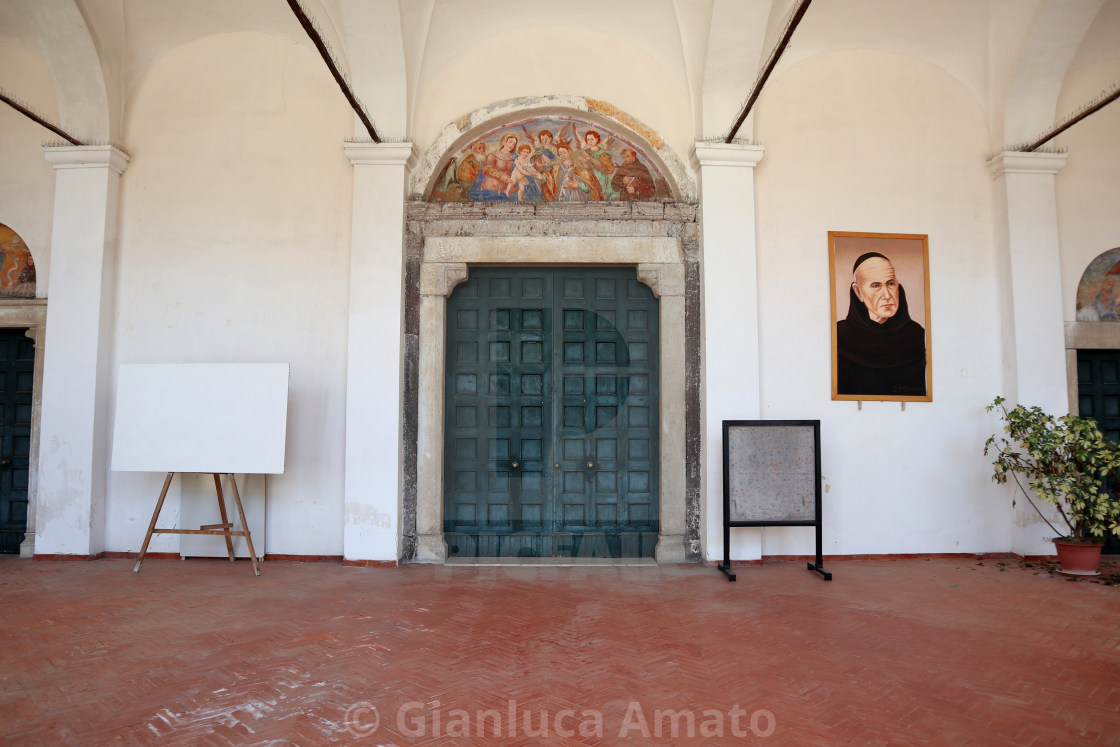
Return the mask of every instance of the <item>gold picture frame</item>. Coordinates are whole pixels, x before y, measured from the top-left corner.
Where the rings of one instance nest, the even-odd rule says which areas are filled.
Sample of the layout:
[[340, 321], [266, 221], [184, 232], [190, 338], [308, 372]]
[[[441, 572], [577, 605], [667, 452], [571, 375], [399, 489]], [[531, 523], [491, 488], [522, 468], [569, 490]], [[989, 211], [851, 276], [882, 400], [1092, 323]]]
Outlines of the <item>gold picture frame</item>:
[[932, 402], [932, 347], [928, 250], [928, 235], [830, 231], [828, 235], [830, 274], [832, 357], [831, 398], [835, 400]]

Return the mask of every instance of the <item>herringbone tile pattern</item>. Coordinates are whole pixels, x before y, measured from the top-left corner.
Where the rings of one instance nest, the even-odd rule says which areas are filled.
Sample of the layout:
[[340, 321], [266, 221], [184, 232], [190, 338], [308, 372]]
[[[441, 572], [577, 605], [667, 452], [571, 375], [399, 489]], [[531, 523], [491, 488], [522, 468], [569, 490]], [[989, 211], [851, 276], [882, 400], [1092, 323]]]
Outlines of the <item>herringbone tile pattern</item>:
[[268, 562], [256, 579], [242, 562], [147, 560], [140, 574], [131, 574], [132, 561], [33, 562], [0, 559], [0, 741], [16, 744], [397, 744], [566, 744], [981, 745], [1120, 744], [1120, 588], [1061, 579], [1017, 564], [960, 560], [832, 562], [835, 581], [826, 583], [794, 561], [742, 568], [734, 585], [713, 569], [694, 566], [626, 568], [482, 568], [456, 567], [351, 568], [325, 563]]

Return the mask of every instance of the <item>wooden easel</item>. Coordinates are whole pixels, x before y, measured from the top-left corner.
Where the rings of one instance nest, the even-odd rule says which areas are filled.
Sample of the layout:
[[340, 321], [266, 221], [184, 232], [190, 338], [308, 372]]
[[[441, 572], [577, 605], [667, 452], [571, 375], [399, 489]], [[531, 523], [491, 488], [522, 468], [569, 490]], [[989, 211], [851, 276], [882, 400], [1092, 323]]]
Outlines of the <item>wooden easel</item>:
[[212, 472], [222, 521], [220, 524], [201, 525], [198, 530], [186, 529], [157, 529], [156, 524], [171, 482], [175, 472], [169, 472], [165, 480], [133, 572], [138, 573], [153, 533], [189, 535], [224, 535], [230, 562], [236, 560], [231, 537], [238, 536], [245, 537], [255, 575], [260, 576], [259, 566], [233, 473], [229, 473], [229, 480], [242, 528], [234, 531], [233, 525], [228, 519], [221, 483], [221, 475]]

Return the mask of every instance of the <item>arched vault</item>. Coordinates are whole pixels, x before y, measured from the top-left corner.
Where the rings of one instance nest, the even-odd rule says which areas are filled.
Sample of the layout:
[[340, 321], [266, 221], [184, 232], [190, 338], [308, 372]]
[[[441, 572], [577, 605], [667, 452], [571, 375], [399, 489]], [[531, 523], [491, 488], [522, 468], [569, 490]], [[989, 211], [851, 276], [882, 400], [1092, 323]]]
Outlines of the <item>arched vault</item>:
[[91, 32], [81, 11], [74, 0], [16, 0], [37, 38], [52, 75], [57, 95], [61, 128], [84, 142], [107, 143], [120, 137], [119, 107], [110, 107], [109, 90], [101, 61]]
[[1008, 81], [1001, 127], [999, 113], [993, 118], [995, 138], [1004, 148], [1023, 143], [1048, 130], [1055, 121], [1058, 97], [1072, 61], [1104, 0], [1045, 0], [1036, 15]]

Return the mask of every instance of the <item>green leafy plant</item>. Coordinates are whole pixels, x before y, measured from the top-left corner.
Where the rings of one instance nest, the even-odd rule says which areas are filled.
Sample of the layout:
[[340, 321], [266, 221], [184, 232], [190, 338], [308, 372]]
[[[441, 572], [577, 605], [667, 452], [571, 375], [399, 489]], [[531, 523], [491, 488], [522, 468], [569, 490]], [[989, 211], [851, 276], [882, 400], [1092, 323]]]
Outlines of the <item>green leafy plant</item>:
[[[1105, 486], [1120, 468], [1120, 446], [1105, 437], [1094, 420], [1071, 415], [1055, 417], [1036, 406], [1005, 408], [1005, 398], [997, 397], [985, 410], [999, 413], [1003, 426], [1003, 434], [992, 435], [985, 443], [984, 455], [995, 452], [993, 480], [1005, 484], [1010, 474], [1029, 502], [1061, 539], [1086, 542], [1101, 542], [1109, 533], [1120, 538], [1120, 500]], [[1020, 480], [1020, 476], [1026, 479], [1031, 490], [1038, 498], [1055, 506], [1068, 531], [1057, 529], [1037, 507]]]

